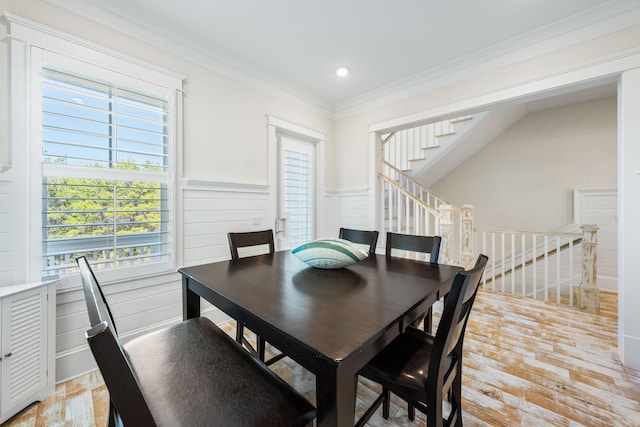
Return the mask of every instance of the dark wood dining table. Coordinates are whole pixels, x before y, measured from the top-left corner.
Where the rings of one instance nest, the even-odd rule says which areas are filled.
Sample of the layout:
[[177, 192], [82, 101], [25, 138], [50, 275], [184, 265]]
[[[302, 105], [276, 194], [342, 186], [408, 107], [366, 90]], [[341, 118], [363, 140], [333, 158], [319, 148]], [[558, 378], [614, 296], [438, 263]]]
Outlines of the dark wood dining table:
[[185, 319], [199, 316], [201, 297], [256, 333], [316, 376], [317, 426], [354, 426], [357, 373], [366, 363], [430, 307], [440, 297], [449, 291], [455, 274], [461, 267], [423, 262], [404, 258], [372, 255], [362, 261], [345, 268], [333, 270], [316, 269], [304, 264], [287, 250], [270, 254], [181, 268], [183, 296], [183, 315]]

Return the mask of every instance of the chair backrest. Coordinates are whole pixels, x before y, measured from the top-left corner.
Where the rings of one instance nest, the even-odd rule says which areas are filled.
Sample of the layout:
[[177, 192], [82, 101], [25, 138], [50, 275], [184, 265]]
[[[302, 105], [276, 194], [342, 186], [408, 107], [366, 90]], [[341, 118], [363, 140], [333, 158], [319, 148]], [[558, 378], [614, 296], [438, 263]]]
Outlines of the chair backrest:
[[76, 259], [79, 269], [82, 281], [87, 309], [90, 321], [92, 327], [96, 327], [103, 322], [107, 322], [108, 325], [117, 336], [117, 329], [111, 312], [101, 288], [86, 258], [82, 256]]
[[392, 249], [397, 249], [415, 252], [427, 253], [430, 254], [430, 263], [437, 263], [441, 244], [441, 236], [432, 236], [412, 235], [389, 232], [387, 232], [386, 243], [386, 256], [391, 256]]
[[447, 357], [452, 356], [458, 359], [462, 358], [462, 344], [468, 319], [488, 258], [487, 256], [480, 254], [474, 267], [467, 271], [458, 272], [455, 277], [450, 292], [446, 295], [444, 307], [435, 337], [432, 355], [430, 360], [429, 375], [436, 372], [443, 372]]
[[80, 270], [89, 318], [92, 327], [85, 334], [91, 350], [109, 391], [110, 399], [117, 416], [127, 425], [138, 425], [142, 426], [155, 425], [153, 418], [132, 370], [124, 354], [116, 332], [112, 316], [104, 295], [85, 257], [81, 257], [76, 260]]
[[376, 248], [379, 235], [378, 231], [372, 230], [360, 230], [354, 229], [340, 228], [339, 233], [339, 238], [344, 239], [357, 244], [369, 245], [369, 253], [370, 255], [375, 253]]
[[228, 239], [231, 255], [231, 259], [235, 260], [239, 259], [238, 248], [262, 245], [268, 245], [268, 253], [274, 253], [275, 249], [273, 233], [272, 229], [249, 232], [232, 232], [228, 233]]

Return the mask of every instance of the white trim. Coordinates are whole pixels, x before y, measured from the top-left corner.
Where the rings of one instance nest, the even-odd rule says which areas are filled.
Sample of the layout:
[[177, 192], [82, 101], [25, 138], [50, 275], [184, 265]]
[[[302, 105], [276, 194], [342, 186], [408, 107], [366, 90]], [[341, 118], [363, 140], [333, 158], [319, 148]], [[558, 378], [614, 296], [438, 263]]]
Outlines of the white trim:
[[511, 85], [482, 94], [476, 95], [426, 110], [373, 124], [369, 127], [369, 131], [384, 134], [400, 128], [436, 121], [451, 115], [463, 115], [467, 112], [482, 109], [486, 109], [507, 101], [524, 100], [534, 96], [561, 89], [568, 90], [576, 90], [582, 87], [592, 87], [604, 82], [615, 82], [618, 75], [624, 71], [640, 67], [640, 47], [574, 66], [569, 69], [526, 81]]
[[183, 185], [182, 190], [202, 190], [211, 191], [228, 192], [251, 193], [257, 193], [264, 194], [269, 192], [270, 185], [266, 184], [252, 184], [228, 182], [222, 182], [203, 180], [196, 180], [187, 178], [183, 178], [182, 181]]
[[334, 195], [338, 196], [347, 195], [364, 194], [368, 194], [369, 192], [369, 188], [352, 188], [348, 189], [329, 189], [325, 191], [329, 195]]
[[324, 132], [315, 130], [302, 125], [297, 124], [268, 114], [266, 114], [267, 122], [267, 126], [275, 126], [282, 133], [289, 134], [293, 134], [297, 136], [300, 136], [311, 139], [317, 142], [323, 142], [326, 138], [326, 133]]
[[448, 86], [482, 72], [487, 72], [565, 47], [573, 45], [622, 30], [638, 23], [640, 11], [636, 0], [611, 1], [576, 15], [467, 56], [454, 60], [375, 90], [331, 105], [317, 96], [278, 77], [263, 71], [258, 75], [252, 65], [214, 55], [211, 51], [203, 51], [115, 15], [93, 4], [77, 0], [44, 0], [53, 5], [182, 58], [258, 89], [299, 105], [333, 119], [339, 119], [423, 93], [438, 87]]
[[278, 241], [277, 229], [278, 205], [278, 163], [279, 159], [278, 152], [278, 140], [281, 135], [294, 136], [313, 143], [315, 147], [315, 210], [314, 215], [315, 219], [314, 230], [316, 236], [325, 234], [324, 222], [319, 219], [324, 218], [325, 208], [325, 197], [326, 193], [325, 182], [326, 144], [326, 133], [270, 115], [266, 113], [267, 125], [267, 181], [270, 188], [269, 195], [269, 216], [267, 223], [274, 224], [276, 235], [276, 241]]
[[255, 64], [241, 63], [237, 61], [233, 62], [226, 58], [220, 57], [210, 51], [206, 51], [159, 33], [140, 26], [139, 24], [117, 16], [93, 4], [89, 4], [85, 1], [67, 0], [44, 0], [48, 3], [81, 17], [142, 42], [232, 79], [264, 92], [293, 103], [328, 118], [333, 117], [333, 109], [331, 104], [302, 88], [274, 75], [267, 75], [266, 71], [256, 73]]
[[[28, 42], [30, 44], [55, 52], [64, 52], [68, 56], [74, 57], [65, 52], [75, 52], [79, 47], [85, 50], [81, 55], [75, 58], [85, 62], [93, 63], [92, 59], [96, 54], [109, 56], [126, 62], [137, 67], [141, 67], [150, 72], [157, 73], [159, 76], [153, 76], [154, 81], [168, 88], [181, 89], [181, 85], [175, 81], [183, 81], [186, 76], [169, 71], [152, 64], [144, 62], [116, 51], [80, 38], [6, 11], [2, 16], [8, 25], [7, 33], [10, 38]], [[114, 70], [122, 73], [120, 69]]]
[[555, 25], [524, 34], [516, 38], [455, 60], [359, 96], [337, 103], [334, 107], [334, 119], [340, 119], [443, 87], [471, 78], [482, 73], [486, 73], [564, 48], [623, 30], [638, 24], [640, 20], [640, 9], [636, 0], [629, 0], [620, 2], [610, 2], [559, 22]]

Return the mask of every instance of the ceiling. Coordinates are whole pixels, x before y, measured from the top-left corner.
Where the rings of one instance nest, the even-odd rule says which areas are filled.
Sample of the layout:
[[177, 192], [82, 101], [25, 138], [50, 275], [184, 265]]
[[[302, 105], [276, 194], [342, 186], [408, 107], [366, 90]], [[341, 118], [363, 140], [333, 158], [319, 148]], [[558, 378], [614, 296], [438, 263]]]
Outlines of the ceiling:
[[[317, 0], [84, 0], [95, 8], [157, 35], [177, 45], [274, 86], [333, 110], [338, 105], [391, 91], [412, 79], [428, 79], [430, 74], [439, 73], [504, 55], [597, 22], [623, 12], [620, 6], [634, 2], [627, 0]], [[352, 72], [347, 78], [336, 77], [335, 69], [346, 65]], [[80, 0], [48, 0], [54, 3], [72, 5]]]

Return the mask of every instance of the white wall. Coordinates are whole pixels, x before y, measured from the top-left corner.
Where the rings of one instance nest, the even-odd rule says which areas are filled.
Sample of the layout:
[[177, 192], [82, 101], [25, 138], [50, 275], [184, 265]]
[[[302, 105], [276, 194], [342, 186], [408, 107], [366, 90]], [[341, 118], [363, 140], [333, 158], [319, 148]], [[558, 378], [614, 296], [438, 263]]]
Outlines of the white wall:
[[640, 110], [640, 68], [624, 73], [620, 82], [619, 121], [620, 136], [619, 141], [619, 219], [618, 233], [619, 237], [619, 286], [620, 290], [619, 309], [619, 344], [622, 362], [635, 369], [640, 369], [640, 270], [637, 265], [640, 252], [640, 122], [638, 114]]
[[[177, 176], [179, 203], [184, 210], [177, 213], [185, 236], [177, 235], [180, 261], [178, 267], [229, 258], [225, 231], [272, 227], [273, 223], [269, 217], [269, 193], [274, 190], [268, 186], [267, 171], [271, 166], [267, 164], [267, 114], [326, 133], [326, 145], [332, 144], [332, 120], [306, 107], [303, 102], [286, 101], [271, 93], [239, 82], [202, 65], [171, 54], [39, 0], [0, 0], [0, 12], [9, 12], [184, 76], [184, 110], [182, 176]], [[174, 272], [163, 275], [136, 279], [118, 283], [105, 283], [105, 291], [113, 305], [120, 333], [125, 339], [181, 318], [180, 276]], [[18, 237], [28, 235], [28, 225], [25, 220], [38, 212], [29, 212], [24, 201], [28, 186], [25, 179], [26, 159], [20, 157], [12, 170], [0, 176], [0, 280], [16, 280], [27, 270], [25, 257], [15, 256], [24, 252], [27, 239]], [[84, 337], [88, 322], [82, 293], [79, 288], [59, 292], [57, 296], [56, 337], [56, 380], [61, 381], [95, 368]], [[208, 315], [219, 322], [227, 318], [217, 310], [205, 305]], [[183, 185], [183, 178], [200, 183]], [[254, 217], [261, 217], [263, 222], [254, 225]], [[25, 145], [27, 141], [13, 141]]]
[[[9, 146], [8, 142], [9, 134], [9, 108], [8, 104], [9, 98], [9, 76], [8, 63], [7, 59], [9, 54], [8, 41], [6, 40], [0, 42], [0, 165], [6, 165], [9, 160]], [[5, 34], [4, 30], [0, 25], [0, 41], [4, 38]]]
[[470, 204], [475, 206], [475, 227], [480, 228], [494, 228], [515, 230], [548, 231], [559, 230], [573, 222], [573, 189], [592, 188], [617, 188], [617, 109], [615, 96], [601, 99], [530, 113], [499, 136], [449, 174], [432, 186], [434, 191], [458, 205]]

